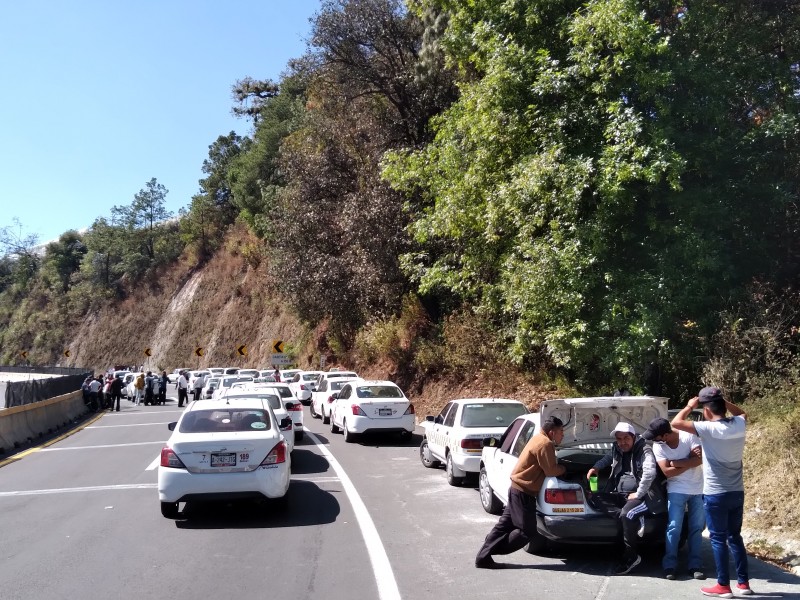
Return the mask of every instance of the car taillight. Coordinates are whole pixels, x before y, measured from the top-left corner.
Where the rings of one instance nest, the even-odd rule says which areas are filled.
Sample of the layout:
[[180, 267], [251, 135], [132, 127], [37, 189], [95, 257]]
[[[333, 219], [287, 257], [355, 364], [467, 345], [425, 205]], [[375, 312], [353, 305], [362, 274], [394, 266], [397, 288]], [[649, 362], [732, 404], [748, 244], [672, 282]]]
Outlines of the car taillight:
[[359, 405], [355, 404], [351, 405], [352, 414], [356, 416], [366, 416], [366, 414]]
[[329, 403], [333, 403], [335, 399], [333, 396], [334, 395], [329, 395], [327, 399], [328, 404]]
[[545, 502], [552, 504], [583, 504], [583, 492], [579, 489], [547, 489], [545, 492]]
[[284, 463], [286, 459], [286, 442], [280, 441], [269, 453], [261, 463], [261, 466]]
[[459, 446], [463, 449], [482, 449], [482, 439], [478, 438], [472, 439], [462, 439]]
[[286, 408], [289, 411], [293, 411], [297, 412], [298, 411], [302, 412], [303, 408], [302, 404], [298, 403], [287, 403]]
[[409, 405], [404, 414], [407, 415], [411, 415], [415, 414], [415, 410], [413, 404], [409, 404]]
[[168, 447], [163, 447], [161, 453], [161, 459], [160, 464], [162, 467], [181, 468], [185, 469], [185, 466], [172, 449]]

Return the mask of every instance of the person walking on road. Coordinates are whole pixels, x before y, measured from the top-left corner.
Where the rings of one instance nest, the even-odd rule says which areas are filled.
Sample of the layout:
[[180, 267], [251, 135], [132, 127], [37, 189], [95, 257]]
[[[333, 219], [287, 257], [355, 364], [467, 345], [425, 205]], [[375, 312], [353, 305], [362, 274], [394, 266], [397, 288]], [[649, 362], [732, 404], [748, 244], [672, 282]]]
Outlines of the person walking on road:
[[118, 412], [120, 411], [121, 393], [123, 382], [121, 376], [117, 376], [112, 380], [111, 385], [111, 403], [110, 410], [115, 410]]
[[666, 418], [655, 418], [642, 434], [642, 438], [653, 442], [653, 450], [656, 461], [667, 480], [667, 496], [668, 518], [665, 549], [662, 565], [666, 579], [675, 580], [678, 561], [678, 552], [685, 512], [688, 518], [688, 574], [695, 579], [705, 579], [702, 564], [702, 532], [705, 528], [705, 519], [703, 503], [703, 489], [702, 452], [699, 437], [690, 433], [673, 429]]
[[102, 384], [98, 377], [93, 377], [90, 381], [88, 386], [89, 392], [89, 399], [91, 410], [95, 412], [99, 412], [101, 408], [100, 396], [102, 393]]
[[[725, 400], [720, 389], [715, 387], [704, 387], [673, 419], [671, 425], [674, 429], [697, 435], [701, 440], [704, 481], [703, 488], [705, 515], [717, 572], [717, 584], [700, 590], [705, 596], [733, 598], [729, 574], [729, 550], [734, 560], [737, 577], [736, 591], [741, 595], [749, 595], [753, 593], [749, 585], [748, 560], [741, 534], [744, 502], [743, 467], [743, 456], [746, 428], [746, 413], [736, 405]], [[688, 418], [691, 411], [699, 406], [703, 407], [704, 421], [692, 421]]]
[[161, 405], [165, 405], [166, 399], [166, 392], [169, 381], [166, 371], [162, 371], [159, 393], [159, 402]]
[[538, 537], [536, 518], [536, 499], [545, 477], [562, 475], [565, 471], [565, 466], [557, 464], [555, 448], [563, 440], [563, 422], [555, 416], [547, 419], [538, 432], [534, 434], [523, 449], [511, 474], [511, 484], [508, 494], [508, 502], [499, 520], [487, 536], [475, 560], [475, 567], [491, 569], [503, 567], [494, 561], [492, 555], [510, 554], [524, 547], [530, 540]]
[[134, 384], [135, 393], [134, 404], [138, 407], [142, 399], [145, 385], [144, 373], [139, 373], [136, 377]]
[[178, 391], [178, 408], [182, 407], [184, 402], [188, 403], [188, 389], [189, 383], [186, 375], [186, 371], [182, 371], [179, 376], [177, 381]]

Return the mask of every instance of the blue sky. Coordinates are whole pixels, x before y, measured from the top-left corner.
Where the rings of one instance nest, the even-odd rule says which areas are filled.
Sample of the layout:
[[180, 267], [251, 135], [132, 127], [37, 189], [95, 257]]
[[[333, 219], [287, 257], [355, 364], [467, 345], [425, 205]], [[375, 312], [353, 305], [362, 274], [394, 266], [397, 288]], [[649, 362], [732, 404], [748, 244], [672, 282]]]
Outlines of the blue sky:
[[15, 216], [21, 221], [24, 234], [37, 234], [41, 242], [51, 241], [67, 230], [87, 228], [99, 216], [109, 216], [111, 206], [128, 204], [153, 176], [168, 189], [167, 208], [176, 213], [198, 190], [202, 164], [210, 144], [219, 136], [234, 130], [241, 134], [250, 133], [250, 122], [232, 117], [231, 85], [243, 77], [278, 80], [289, 59], [303, 55], [310, 28], [309, 19], [319, 8], [320, 0], [139, 0], [131, 2], [85, 0], [73, 1], [5, 2], [0, 29], [0, 227], [11, 226]]

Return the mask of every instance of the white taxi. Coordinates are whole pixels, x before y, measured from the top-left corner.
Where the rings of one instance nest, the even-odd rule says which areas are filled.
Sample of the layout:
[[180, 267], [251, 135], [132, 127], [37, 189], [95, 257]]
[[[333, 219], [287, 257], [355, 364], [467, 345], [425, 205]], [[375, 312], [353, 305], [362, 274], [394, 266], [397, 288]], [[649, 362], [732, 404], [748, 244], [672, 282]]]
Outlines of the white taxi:
[[423, 465], [428, 468], [435, 468], [444, 462], [447, 480], [450, 485], [457, 486], [462, 485], [468, 474], [473, 473], [477, 475], [480, 470], [481, 453], [484, 439], [492, 437], [499, 439], [508, 426], [515, 418], [528, 412], [524, 404], [515, 400], [491, 398], [475, 398], [471, 399], [459, 399], [448, 402], [437, 417], [429, 416], [421, 424], [424, 430], [424, 436], [420, 446], [420, 458]]
[[[612, 433], [618, 422], [628, 422], [640, 434], [655, 417], [667, 417], [667, 398], [646, 396], [620, 396], [547, 400], [540, 405], [539, 413], [520, 416], [511, 424], [498, 441], [491, 437], [485, 441], [481, 456], [479, 482], [480, 500], [485, 511], [498, 515], [507, 501], [511, 473], [525, 445], [548, 417], [558, 417], [564, 424], [564, 437], [556, 452], [558, 462], [566, 467], [566, 473], [559, 477], [545, 477], [536, 505], [538, 536], [528, 544], [529, 553], [540, 551], [548, 539], [564, 543], [613, 543], [621, 540], [621, 527], [618, 518], [613, 518], [607, 511], [594, 508], [585, 474], [599, 459], [610, 451], [613, 440]], [[660, 514], [645, 520], [644, 542], [663, 543], [667, 515]], [[601, 473], [599, 485], [602, 492], [607, 481], [607, 473]]]
[[405, 439], [410, 439], [416, 424], [414, 407], [399, 387], [390, 381], [359, 379], [346, 383], [335, 396], [330, 415], [330, 429], [332, 433], [343, 432], [345, 442], [353, 442], [356, 435], [375, 432], [398, 433]]
[[210, 400], [190, 404], [177, 422], [168, 425], [173, 432], [163, 448], [158, 473], [158, 494], [162, 515], [167, 518], [177, 518], [179, 514], [179, 502], [252, 498], [273, 500], [280, 507], [284, 506], [290, 483], [290, 454], [269, 402], [254, 398], [230, 403], [224, 400]]

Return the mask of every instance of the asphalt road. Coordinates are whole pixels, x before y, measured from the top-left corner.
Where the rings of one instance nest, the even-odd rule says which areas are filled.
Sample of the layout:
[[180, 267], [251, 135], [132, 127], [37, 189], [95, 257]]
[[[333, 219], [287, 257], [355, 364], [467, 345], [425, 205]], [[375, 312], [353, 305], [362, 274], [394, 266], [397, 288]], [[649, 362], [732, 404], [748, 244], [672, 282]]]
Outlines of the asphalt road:
[[[179, 521], [165, 520], [159, 512], [155, 468], [162, 442], [168, 438], [167, 424], [181, 414], [174, 401], [163, 407], [135, 407], [124, 399], [121, 413], [108, 413], [80, 432], [0, 468], [0, 596], [3, 600], [94, 599], [276, 598], [350, 600], [462, 600], [491, 598], [552, 597], [580, 600], [701, 597], [698, 582], [687, 579], [671, 582], [662, 579], [658, 556], [650, 556], [631, 576], [609, 576], [618, 556], [614, 548], [551, 548], [544, 557], [519, 552], [501, 559], [511, 567], [493, 572], [473, 568], [474, 555], [496, 519], [482, 511], [476, 488], [448, 487], [443, 471], [423, 469], [418, 459], [419, 435], [406, 444], [394, 438], [368, 438], [351, 445], [305, 412], [307, 435], [293, 453], [290, 507], [285, 513], [274, 513], [256, 504], [188, 505]], [[800, 598], [800, 579], [751, 557], [751, 585], [760, 596]], [[712, 574], [710, 549], [706, 547], [707, 573]]]

